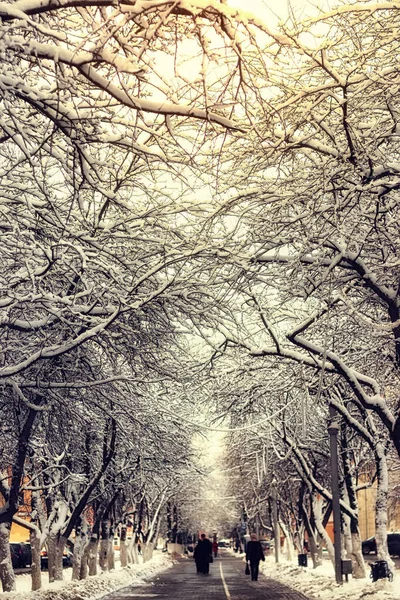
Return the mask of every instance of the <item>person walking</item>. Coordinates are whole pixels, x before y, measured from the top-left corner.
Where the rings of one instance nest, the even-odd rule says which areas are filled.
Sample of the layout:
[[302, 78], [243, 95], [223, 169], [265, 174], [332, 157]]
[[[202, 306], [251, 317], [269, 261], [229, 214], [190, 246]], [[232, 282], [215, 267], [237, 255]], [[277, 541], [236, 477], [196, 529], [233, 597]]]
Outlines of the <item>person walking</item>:
[[264, 553], [260, 542], [259, 542], [255, 533], [250, 535], [250, 540], [247, 544], [246, 549], [246, 561], [250, 563], [250, 567], [251, 577], [252, 581], [258, 581], [259, 564], [260, 560], [265, 561]]
[[218, 545], [217, 541], [214, 540], [212, 544], [212, 548], [214, 556], [214, 558], [217, 558], [218, 554]]
[[196, 565], [197, 571], [198, 573], [207, 574], [209, 573], [209, 565], [212, 559], [212, 544], [210, 540], [205, 537], [207, 536], [203, 533], [200, 538], [194, 550], [194, 558]]

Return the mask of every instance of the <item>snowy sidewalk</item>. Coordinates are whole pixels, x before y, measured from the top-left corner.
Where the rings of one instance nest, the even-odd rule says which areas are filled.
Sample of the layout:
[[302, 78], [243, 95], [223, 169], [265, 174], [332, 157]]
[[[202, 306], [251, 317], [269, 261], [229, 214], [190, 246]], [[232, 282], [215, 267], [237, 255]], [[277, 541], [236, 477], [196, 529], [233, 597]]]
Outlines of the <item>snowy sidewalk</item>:
[[268, 576], [286, 584], [308, 596], [317, 600], [363, 600], [367, 598], [373, 600], [400, 600], [400, 569], [395, 569], [394, 574], [394, 579], [392, 583], [385, 579], [374, 583], [368, 578], [357, 580], [350, 576], [348, 583], [344, 582], [341, 586], [336, 584], [333, 566], [327, 559], [323, 565], [314, 570], [311, 565], [306, 568], [300, 567], [295, 563], [288, 562], [283, 558], [280, 564], [275, 563], [273, 556], [268, 556], [265, 563], [261, 563], [260, 570]]
[[35, 592], [31, 592], [31, 577], [29, 573], [16, 576], [17, 588], [15, 592], [7, 593], [0, 593], [0, 600], [95, 600], [101, 598], [106, 594], [110, 592], [132, 584], [139, 585], [146, 585], [147, 580], [158, 575], [173, 565], [172, 559], [166, 554], [156, 551], [152, 559], [144, 564], [131, 565], [125, 569], [120, 568], [110, 572], [104, 573], [79, 581], [70, 581], [72, 569], [64, 569], [64, 581], [59, 581], [49, 584], [47, 571], [42, 573], [43, 583], [43, 589]]

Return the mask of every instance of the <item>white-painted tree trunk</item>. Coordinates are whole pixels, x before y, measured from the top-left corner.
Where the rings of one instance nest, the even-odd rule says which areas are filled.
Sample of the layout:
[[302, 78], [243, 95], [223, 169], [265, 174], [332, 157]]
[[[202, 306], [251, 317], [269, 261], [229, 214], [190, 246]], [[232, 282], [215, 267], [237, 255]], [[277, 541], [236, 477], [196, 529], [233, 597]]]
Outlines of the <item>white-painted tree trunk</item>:
[[15, 590], [15, 575], [12, 567], [12, 563], [9, 543], [10, 531], [10, 524], [4, 522], [0, 524], [0, 578], [4, 592], [10, 592]]
[[280, 520], [279, 524], [282, 531], [285, 537], [284, 544], [284, 552], [288, 561], [292, 561], [294, 557], [294, 544], [290, 534], [285, 524], [281, 521]]
[[[159, 531], [160, 523], [160, 515], [161, 509], [164, 505], [165, 502], [166, 492], [164, 491], [158, 503], [156, 510], [154, 514], [147, 532], [146, 539], [146, 543], [143, 548], [143, 562], [150, 560], [153, 554], [154, 545], [153, 540], [155, 540], [155, 544], [157, 544], [157, 539]], [[181, 551], [183, 554], [183, 546]]]
[[81, 561], [80, 568], [79, 579], [82, 580], [87, 578], [89, 573], [89, 567], [88, 563], [89, 559], [89, 542], [88, 542], [84, 550]]
[[[334, 548], [332, 542], [329, 537], [323, 525], [322, 509], [323, 505], [323, 501], [322, 497], [318, 494], [314, 492], [311, 496], [312, 506], [314, 518], [315, 527], [319, 536], [325, 543], [328, 553], [329, 557], [334, 565]], [[316, 568], [322, 564], [322, 557], [321, 552], [318, 551], [320, 550], [314, 540], [315, 546], [315, 560], [313, 557], [313, 567]]]
[[148, 561], [152, 558], [153, 554], [153, 543], [151, 542], [146, 542], [146, 543], [143, 548], [143, 562], [147, 562]]
[[320, 560], [319, 549], [314, 535], [308, 538], [310, 554], [312, 562], [313, 567], [314, 569], [320, 566], [321, 562]]
[[[366, 574], [365, 563], [362, 554], [361, 541], [359, 533], [352, 533], [352, 522], [351, 517], [344, 513], [343, 516], [343, 548], [345, 556], [352, 561], [352, 576], [357, 579], [365, 578]], [[345, 497], [346, 503], [349, 503], [349, 498]]]
[[139, 561], [138, 544], [136, 540], [137, 539], [137, 535], [133, 532], [131, 540], [129, 541], [128, 548], [128, 561], [134, 564], [139, 564]]
[[127, 556], [128, 564], [132, 564], [134, 563], [133, 548], [133, 544], [132, 540], [128, 540], [130, 541], [127, 541]]
[[108, 570], [110, 571], [115, 569], [115, 555], [113, 543], [113, 536], [112, 536], [109, 541], [108, 555], [107, 560], [108, 558]]
[[126, 525], [122, 525], [121, 527], [120, 542], [120, 557], [121, 567], [126, 567], [128, 563], [128, 551], [126, 537], [127, 528]]
[[[343, 535], [342, 541], [343, 545], [344, 554], [346, 557], [350, 557], [352, 553], [351, 527], [350, 518], [347, 514], [342, 513]], [[347, 502], [347, 498], [344, 500]]]
[[59, 581], [63, 581], [63, 566], [62, 562], [63, 558], [63, 552], [65, 545], [65, 539], [61, 537], [58, 540], [58, 536], [52, 536], [52, 535], [48, 537], [46, 544], [48, 556], [48, 564], [49, 582]]
[[31, 581], [32, 579], [31, 588], [33, 592], [42, 588], [41, 574], [41, 538], [39, 529], [35, 530], [30, 529], [30, 540], [32, 556], [31, 569]]
[[97, 561], [98, 555], [99, 539], [90, 539], [88, 546], [88, 564], [89, 576], [97, 575]]
[[109, 544], [109, 540], [107, 539], [101, 539], [100, 541], [99, 556], [99, 565], [102, 572], [106, 572], [108, 569], [108, 562]]
[[121, 567], [126, 567], [128, 564], [128, 558], [127, 545], [125, 540], [122, 542], [120, 542], [120, 559]]
[[355, 579], [361, 579], [366, 577], [366, 568], [365, 563], [362, 552], [361, 538], [359, 533], [351, 533], [351, 546], [352, 548], [350, 557], [352, 561], [352, 574]]
[[[76, 536], [74, 546], [74, 550], [72, 560], [72, 580], [78, 580], [82, 578], [83, 571], [87, 575], [87, 568], [82, 570], [82, 564], [85, 560], [85, 550], [88, 543], [87, 535], [86, 530]], [[87, 566], [87, 559], [86, 564]]]
[[176, 554], [180, 555], [184, 553], [184, 549], [182, 545], [183, 544], [173, 543], [168, 543], [167, 546], [167, 550], [168, 554]]
[[138, 544], [132, 543], [131, 548], [131, 552], [132, 560], [133, 564], [138, 564], [139, 562], [139, 557], [137, 545]]
[[377, 470], [377, 487], [376, 508], [375, 533], [377, 548], [377, 560], [386, 560], [392, 569], [394, 564], [388, 552], [387, 539], [387, 524], [388, 520], [387, 509], [388, 485], [388, 473], [385, 449], [382, 443], [377, 443], [375, 447], [375, 454]]

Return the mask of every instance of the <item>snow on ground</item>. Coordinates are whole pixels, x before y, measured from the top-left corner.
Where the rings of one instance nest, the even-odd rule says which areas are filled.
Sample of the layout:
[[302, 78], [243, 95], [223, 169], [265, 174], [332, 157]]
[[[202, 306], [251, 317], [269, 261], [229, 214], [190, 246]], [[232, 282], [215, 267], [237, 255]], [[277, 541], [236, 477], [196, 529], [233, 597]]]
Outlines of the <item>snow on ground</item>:
[[70, 581], [72, 569], [64, 569], [64, 581], [60, 581], [49, 584], [47, 572], [42, 572], [43, 589], [35, 592], [29, 591], [31, 587], [31, 577], [29, 573], [17, 576], [17, 591], [9, 593], [0, 593], [0, 600], [95, 600], [115, 590], [132, 584], [139, 585], [163, 571], [172, 566], [173, 560], [167, 554], [156, 551], [150, 561], [141, 564], [131, 565], [126, 568], [117, 568], [110, 572], [104, 573], [79, 581]]
[[[260, 569], [266, 575], [283, 583], [301, 592], [311, 600], [400, 600], [400, 569], [395, 570], [393, 583], [383, 580], [374, 583], [370, 579], [354, 580], [350, 575], [348, 583], [344, 582], [342, 586], [336, 585], [333, 566], [327, 559], [323, 565], [314, 570], [311, 566], [305, 568], [297, 566], [297, 562], [289, 562], [282, 558], [280, 564], [275, 564], [274, 555], [266, 556], [266, 562], [261, 564]], [[36, 592], [29, 591], [31, 586], [31, 574], [17, 575], [17, 592], [7, 593], [0, 593], [0, 600], [96, 600], [113, 591], [131, 584], [140, 585], [172, 566], [173, 561], [169, 555], [156, 551], [153, 557], [149, 562], [130, 566], [123, 569], [118, 567], [112, 572], [100, 574], [82, 581], [70, 581], [72, 569], [64, 569], [64, 581], [48, 584], [47, 572], [42, 573], [43, 589]]]
[[[273, 556], [267, 556], [265, 562], [260, 564], [260, 569], [265, 575], [277, 580], [301, 592], [310, 599], [327, 600], [400, 600], [400, 570], [394, 570], [394, 579], [392, 583], [385, 579], [374, 582], [369, 578], [357, 580], [349, 576], [349, 582], [344, 582], [341, 586], [336, 584], [333, 565], [327, 560], [320, 567], [313, 569], [311, 565], [305, 568], [297, 566], [297, 562], [289, 562], [281, 558], [282, 563], [276, 564]], [[368, 566], [368, 576], [370, 570]]]

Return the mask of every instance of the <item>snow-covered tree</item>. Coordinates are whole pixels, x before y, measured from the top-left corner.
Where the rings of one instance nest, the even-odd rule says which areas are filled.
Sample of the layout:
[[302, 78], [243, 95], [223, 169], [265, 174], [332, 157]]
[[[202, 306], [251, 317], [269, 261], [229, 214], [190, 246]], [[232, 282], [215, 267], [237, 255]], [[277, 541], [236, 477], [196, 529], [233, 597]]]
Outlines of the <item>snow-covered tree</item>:
[[[280, 303], [293, 302], [289, 310], [304, 309], [304, 322], [294, 322], [288, 339], [321, 366], [324, 356], [341, 376], [364, 407], [375, 411], [389, 432], [399, 453], [399, 405], [386, 397], [385, 388], [393, 383], [398, 369], [398, 326], [399, 316], [398, 275], [398, 164], [396, 100], [398, 94], [397, 35], [387, 35], [387, 22], [391, 22], [391, 30], [398, 31], [399, 11], [384, 4], [372, 5], [369, 13], [366, 3], [339, 9], [303, 25], [292, 24], [286, 28], [293, 44], [282, 48], [282, 55], [270, 71], [271, 90], [265, 99], [259, 94], [255, 105], [268, 111], [268, 119], [260, 112], [259, 127], [253, 141], [248, 137], [236, 162], [241, 165], [240, 178], [246, 173], [254, 187], [237, 197], [238, 209], [232, 209], [234, 198], [225, 203], [225, 210], [240, 222], [249, 239], [249, 245], [235, 261], [252, 261], [251, 281], [262, 281], [267, 289], [278, 289]], [[229, 176], [234, 185], [244, 187], [240, 179]], [[291, 66], [284, 66], [284, 58], [291, 61]]]

